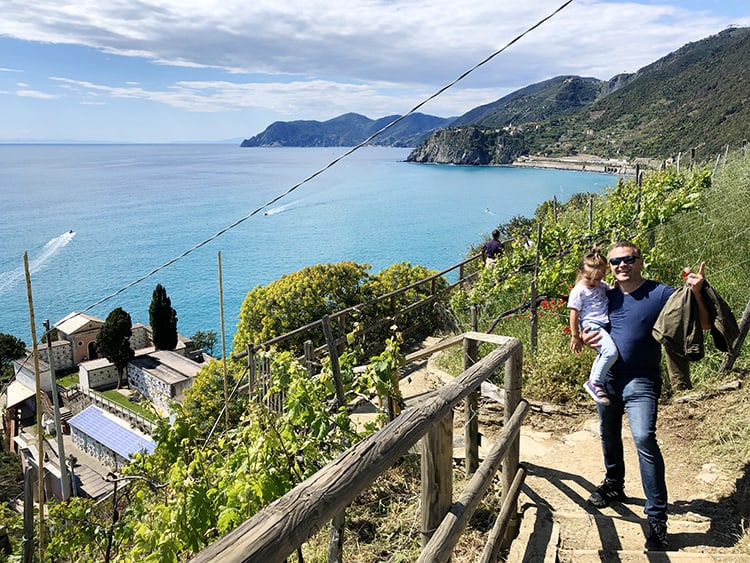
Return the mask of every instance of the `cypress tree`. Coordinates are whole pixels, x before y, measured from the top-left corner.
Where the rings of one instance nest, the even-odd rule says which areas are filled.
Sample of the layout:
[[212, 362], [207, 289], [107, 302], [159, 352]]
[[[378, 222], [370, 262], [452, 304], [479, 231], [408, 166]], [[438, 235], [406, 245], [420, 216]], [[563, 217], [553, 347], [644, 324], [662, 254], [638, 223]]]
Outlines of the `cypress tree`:
[[149, 309], [149, 315], [153, 341], [156, 350], [175, 350], [178, 338], [177, 327], [177, 315], [175, 309], [172, 308], [170, 299], [167, 294], [166, 290], [161, 284], [157, 284], [153, 294], [152, 300]]

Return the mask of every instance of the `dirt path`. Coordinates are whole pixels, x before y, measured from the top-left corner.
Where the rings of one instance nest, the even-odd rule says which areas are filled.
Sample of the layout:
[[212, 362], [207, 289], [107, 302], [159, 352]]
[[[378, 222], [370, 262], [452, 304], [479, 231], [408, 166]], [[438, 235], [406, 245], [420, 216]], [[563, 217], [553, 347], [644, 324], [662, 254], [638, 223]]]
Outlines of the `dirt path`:
[[[562, 410], [533, 408], [521, 432], [521, 458], [529, 472], [519, 502], [522, 519], [522, 529], [508, 560], [513, 562], [526, 561], [634, 561], [653, 560], [653, 554], [643, 553], [645, 522], [643, 511], [644, 501], [635, 449], [627, 427], [623, 433], [627, 472], [625, 490], [628, 500], [600, 511], [588, 506], [585, 501], [604, 476], [596, 413], [593, 401]], [[743, 389], [681, 403], [665, 403], [660, 410], [658, 437], [665, 458], [669, 496], [670, 552], [658, 561], [750, 561], [750, 546], [737, 544], [742, 532], [742, 513], [747, 517], [749, 499], [737, 491], [736, 484], [748, 479], [741, 469], [732, 474], [719, 463], [706, 463], [694, 446], [707, 417], [716, 415], [727, 402], [748, 402], [749, 393]], [[402, 391], [408, 403], [426, 395], [451, 378], [428, 361], [402, 379]], [[483, 397], [480, 403], [480, 428], [487, 448], [501, 429], [502, 409], [497, 401]], [[455, 435], [458, 443], [461, 439], [463, 419], [457, 411]], [[457, 442], [456, 457], [462, 457], [461, 447]]]

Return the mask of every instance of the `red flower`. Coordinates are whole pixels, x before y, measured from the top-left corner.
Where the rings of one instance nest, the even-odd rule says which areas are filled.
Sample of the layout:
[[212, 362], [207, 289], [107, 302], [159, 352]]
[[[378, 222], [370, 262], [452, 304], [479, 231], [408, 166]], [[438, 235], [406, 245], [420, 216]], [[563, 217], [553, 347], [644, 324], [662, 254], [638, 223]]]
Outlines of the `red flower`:
[[565, 334], [569, 334], [570, 332], [570, 327], [566, 327], [565, 326], [564, 331]]

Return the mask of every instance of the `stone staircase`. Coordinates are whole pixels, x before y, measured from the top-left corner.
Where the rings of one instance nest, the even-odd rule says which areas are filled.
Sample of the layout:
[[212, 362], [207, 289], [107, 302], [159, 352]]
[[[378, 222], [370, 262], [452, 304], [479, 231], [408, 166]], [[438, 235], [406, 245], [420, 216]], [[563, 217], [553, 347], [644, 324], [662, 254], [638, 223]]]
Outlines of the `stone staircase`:
[[[669, 550], [662, 552], [645, 552], [644, 545], [647, 525], [643, 510], [644, 500], [640, 485], [635, 449], [626, 429], [624, 435], [628, 478], [625, 490], [628, 500], [600, 510], [589, 506], [586, 501], [589, 495], [600, 482], [603, 474], [600, 445], [596, 429], [596, 421], [591, 421], [584, 430], [557, 440], [547, 433], [535, 432], [526, 428], [522, 431], [521, 458], [529, 472], [518, 503], [522, 516], [519, 536], [513, 541], [507, 563], [568, 563], [613, 562], [624, 563], [648, 561], [689, 563], [720, 562], [750, 563], [750, 554], [736, 553], [734, 547], [737, 539], [728, 534], [716, 509], [717, 503], [707, 499], [710, 486], [701, 488], [700, 480], [695, 480], [694, 495], [686, 497], [685, 490], [692, 490], [689, 485], [675, 486], [677, 498], [670, 492], [669, 523]], [[667, 460], [668, 488], [670, 464]]]

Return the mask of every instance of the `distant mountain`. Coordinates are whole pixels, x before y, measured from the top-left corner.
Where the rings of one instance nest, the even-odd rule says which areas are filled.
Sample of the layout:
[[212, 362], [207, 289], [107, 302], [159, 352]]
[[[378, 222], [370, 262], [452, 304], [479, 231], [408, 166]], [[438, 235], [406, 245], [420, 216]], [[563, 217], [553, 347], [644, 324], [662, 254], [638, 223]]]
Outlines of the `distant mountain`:
[[[394, 115], [373, 120], [357, 113], [348, 113], [326, 121], [302, 120], [286, 122], [280, 121], [272, 123], [261, 133], [242, 142], [241, 147], [269, 147], [273, 146], [302, 147], [356, 146], [400, 116]], [[435, 131], [450, 124], [454, 118], [442, 118], [418, 113], [410, 115], [372, 140], [372, 145], [399, 147], [415, 147]]]
[[518, 90], [494, 102], [475, 108], [456, 119], [451, 125], [456, 126], [469, 124], [485, 127], [501, 127], [524, 123], [544, 121], [549, 118], [571, 113], [595, 101], [604, 83], [596, 78], [583, 78], [575, 76], [559, 76]]
[[454, 120], [450, 127], [437, 131], [411, 153], [407, 160], [419, 162], [440, 162], [462, 164], [508, 164], [523, 155], [565, 156], [585, 152], [605, 157], [665, 159], [681, 153], [695, 152], [697, 159], [709, 160], [729, 146], [737, 147], [747, 140], [750, 129], [750, 73], [746, 62], [750, 59], [750, 28], [730, 28], [718, 34], [687, 45], [632, 74], [617, 75], [608, 81], [570, 76], [559, 77], [526, 87], [494, 102], [474, 109]]

